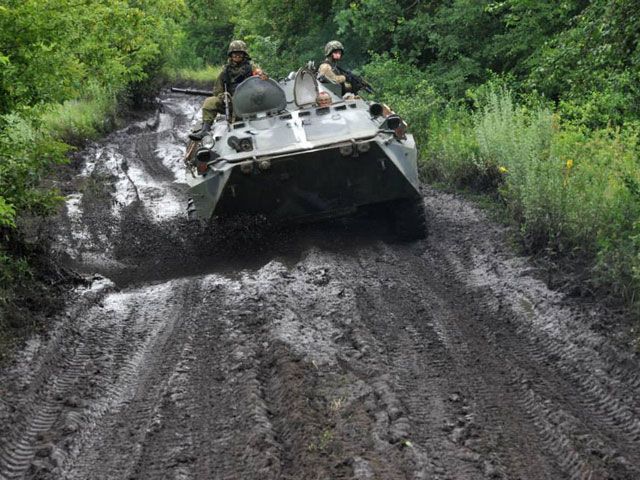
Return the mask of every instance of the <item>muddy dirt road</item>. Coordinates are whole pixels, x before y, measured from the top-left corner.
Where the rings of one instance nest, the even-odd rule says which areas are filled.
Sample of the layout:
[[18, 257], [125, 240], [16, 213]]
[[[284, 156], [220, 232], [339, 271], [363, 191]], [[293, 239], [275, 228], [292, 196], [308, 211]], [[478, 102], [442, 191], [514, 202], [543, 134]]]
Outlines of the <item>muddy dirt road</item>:
[[427, 240], [408, 244], [394, 243], [374, 220], [338, 222], [283, 231], [261, 231], [262, 225], [237, 225], [229, 232], [204, 232], [184, 221], [185, 189], [180, 161], [188, 129], [198, 113], [199, 99], [165, 95], [162, 109], [83, 151], [57, 234], [61, 257], [92, 281], [78, 291], [49, 333], [32, 339], [10, 364], [0, 370], [0, 479], [534, 479], [640, 479], [640, 361], [602, 327], [609, 321], [604, 311], [547, 289], [529, 263], [510, 251], [504, 231], [467, 203], [454, 196], [424, 189], [432, 230]]

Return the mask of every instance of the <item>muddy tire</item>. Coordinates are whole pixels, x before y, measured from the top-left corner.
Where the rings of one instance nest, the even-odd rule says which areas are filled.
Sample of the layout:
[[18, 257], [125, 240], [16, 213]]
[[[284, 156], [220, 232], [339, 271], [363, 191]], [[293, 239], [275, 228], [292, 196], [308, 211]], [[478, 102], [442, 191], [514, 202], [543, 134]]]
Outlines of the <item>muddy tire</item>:
[[398, 239], [404, 241], [411, 241], [425, 238], [427, 234], [427, 223], [425, 209], [422, 199], [404, 199], [393, 202], [390, 206], [390, 210], [393, 232]]

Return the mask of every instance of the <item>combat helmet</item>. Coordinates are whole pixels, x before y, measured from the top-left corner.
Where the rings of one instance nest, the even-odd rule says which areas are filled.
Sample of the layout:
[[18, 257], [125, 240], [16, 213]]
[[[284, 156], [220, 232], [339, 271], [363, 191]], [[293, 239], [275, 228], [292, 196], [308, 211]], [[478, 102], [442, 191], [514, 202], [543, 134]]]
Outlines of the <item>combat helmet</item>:
[[241, 52], [245, 54], [245, 55], [249, 55], [248, 54], [247, 46], [245, 42], [241, 40], [233, 40], [229, 45], [228, 51], [228, 55], [231, 55], [231, 53], [236, 52]]
[[330, 56], [333, 51], [339, 50], [343, 52], [344, 54], [344, 48], [341, 42], [336, 40], [331, 40], [333, 41], [330, 41], [325, 45], [324, 50], [325, 56]]

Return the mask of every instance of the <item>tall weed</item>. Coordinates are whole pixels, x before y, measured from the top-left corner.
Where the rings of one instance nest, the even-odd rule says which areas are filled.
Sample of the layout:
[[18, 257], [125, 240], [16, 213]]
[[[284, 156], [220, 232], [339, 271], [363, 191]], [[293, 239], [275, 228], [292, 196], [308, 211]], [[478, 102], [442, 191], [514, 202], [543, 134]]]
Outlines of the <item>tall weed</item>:
[[203, 85], [213, 85], [219, 74], [222, 68], [223, 67], [207, 65], [199, 68], [168, 68], [164, 70], [163, 74], [169, 82], [173, 84], [183, 82], [188, 84]]
[[445, 182], [455, 186], [490, 188], [501, 197], [513, 220], [519, 227], [525, 244], [532, 250], [546, 249], [561, 255], [579, 255], [592, 261], [594, 282], [628, 298], [636, 298], [640, 290], [640, 192], [639, 129], [634, 126], [593, 130], [567, 122], [542, 103], [534, 107], [518, 104], [510, 92], [503, 88], [488, 89], [481, 98], [477, 98], [477, 109], [473, 112], [452, 106], [430, 114], [428, 132], [420, 132], [427, 140], [423, 169], [428, 180]]
[[[553, 175], [554, 161], [550, 156], [550, 145], [553, 133], [553, 114], [545, 109], [528, 110], [515, 105], [513, 98], [508, 90], [500, 88], [489, 92], [481, 103], [479, 109], [473, 116], [475, 136], [478, 142], [479, 153], [476, 167], [482, 175], [492, 179], [504, 198], [515, 219], [532, 232], [559, 221], [558, 216], [559, 191], [556, 177]], [[541, 182], [539, 178], [550, 178], [550, 182]]]
[[463, 107], [449, 106], [438, 112], [431, 114], [428, 125], [424, 130], [417, 132], [418, 144], [420, 151], [420, 165], [422, 174], [427, 181], [434, 182], [441, 182], [458, 187], [472, 186], [482, 190], [487, 178], [478, 166], [479, 148], [477, 140], [474, 134], [474, 128], [472, 116]]
[[89, 82], [84, 88], [82, 96], [73, 100], [68, 100], [59, 104], [50, 105], [41, 117], [42, 129], [58, 139], [63, 139], [72, 143], [78, 143], [87, 138], [94, 138], [98, 135], [108, 130], [113, 123], [116, 115], [117, 105], [117, 93], [109, 88], [101, 86], [95, 82]]

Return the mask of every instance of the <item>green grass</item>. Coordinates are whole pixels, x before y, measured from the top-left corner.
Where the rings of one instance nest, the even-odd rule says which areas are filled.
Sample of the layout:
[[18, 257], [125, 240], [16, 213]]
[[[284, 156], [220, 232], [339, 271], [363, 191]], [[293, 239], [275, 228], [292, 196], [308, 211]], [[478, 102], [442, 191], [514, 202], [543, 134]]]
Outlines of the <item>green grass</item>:
[[187, 68], [178, 68], [166, 69], [163, 73], [169, 83], [174, 84], [181, 82], [203, 86], [212, 85], [219, 74], [222, 68], [221, 66], [209, 66], [211, 65], [199, 69]]
[[[633, 303], [640, 299], [640, 162], [638, 157], [640, 130], [632, 124], [625, 128], [605, 128], [593, 130], [565, 121], [556, 113], [544, 106], [528, 107], [516, 102], [509, 90], [493, 89], [484, 97], [473, 111], [454, 105], [446, 106], [436, 112], [424, 107], [424, 116], [430, 120], [425, 128], [424, 121], [410, 124], [421, 149], [421, 170], [424, 180], [438, 182], [458, 188], [469, 188], [500, 198], [510, 222], [517, 226], [522, 243], [532, 252], [544, 251], [558, 256], [569, 256], [591, 262], [591, 283]], [[414, 97], [410, 116], [415, 115], [420, 106], [434, 104], [430, 93], [425, 99]]]
[[59, 139], [72, 143], [81, 143], [86, 139], [93, 139], [109, 130], [114, 123], [117, 110], [117, 94], [98, 88], [93, 88], [79, 99], [66, 101], [62, 104], [51, 106], [41, 117], [41, 126], [44, 131]]

